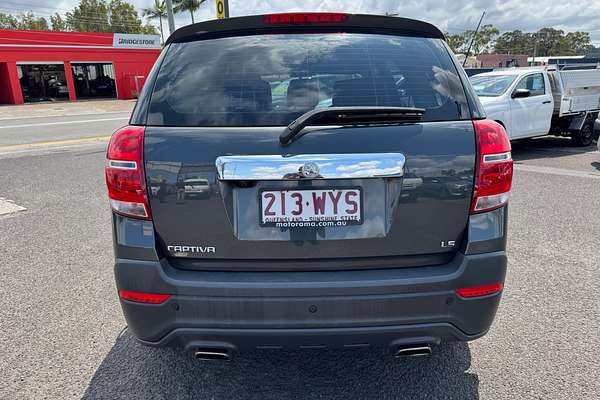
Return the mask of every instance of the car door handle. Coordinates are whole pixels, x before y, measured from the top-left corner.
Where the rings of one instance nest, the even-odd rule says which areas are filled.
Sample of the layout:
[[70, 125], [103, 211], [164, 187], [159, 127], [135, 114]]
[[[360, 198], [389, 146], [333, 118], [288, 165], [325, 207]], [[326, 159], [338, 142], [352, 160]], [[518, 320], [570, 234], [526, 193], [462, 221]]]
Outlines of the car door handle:
[[356, 153], [352, 154], [310, 154], [286, 156], [280, 155], [241, 155], [221, 156], [216, 159], [217, 178], [222, 181], [235, 180], [290, 180], [313, 179], [354, 179], [394, 177], [402, 177], [404, 173], [405, 156], [400, 153]]
[[549, 100], [547, 101], [542, 102], [542, 104], [549, 104], [552, 102]]

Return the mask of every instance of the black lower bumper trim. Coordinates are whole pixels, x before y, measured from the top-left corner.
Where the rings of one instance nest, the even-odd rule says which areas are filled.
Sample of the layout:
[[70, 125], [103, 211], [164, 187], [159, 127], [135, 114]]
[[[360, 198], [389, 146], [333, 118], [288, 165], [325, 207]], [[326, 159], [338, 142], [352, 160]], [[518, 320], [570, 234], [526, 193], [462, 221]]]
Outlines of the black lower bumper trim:
[[155, 347], [182, 347], [189, 351], [193, 351], [198, 348], [223, 348], [229, 351], [263, 349], [271, 349], [292, 350], [312, 348], [313, 349], [375, 347], [396, 347], [404, 345], [421, 344], [436, 345], [442, 342], [451, 341], [470, 341], [485, 335], [487, 331], [471, 335], [465, 333], [450, 323], [436, 323], [434, 324], [421, 324], [371, 327], [335, 328], [290, 329], [217, 329], [195, 328], [179, 328], [172, 331], [160, 340], [155, 342], [139, 340], [142, 344]]

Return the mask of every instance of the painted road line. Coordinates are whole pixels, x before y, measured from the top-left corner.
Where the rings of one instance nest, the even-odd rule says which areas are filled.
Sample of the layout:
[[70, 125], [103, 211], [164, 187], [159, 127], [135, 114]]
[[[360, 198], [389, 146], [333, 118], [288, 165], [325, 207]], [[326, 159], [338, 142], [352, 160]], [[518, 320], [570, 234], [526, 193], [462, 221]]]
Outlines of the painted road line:
[[18, 205], [13, 202], [13, 201], [0, 197], [0, 216], [10, 214], [21, 211], [25, 211], [27, 209], [26, 208]]
[[131, 111], [111, 111], [107, 112], [101, 111], [94, 113], [87, 111], [79, 113], [57, 114], [50, 113], [46, 115], [20, 116], [0, 117], [0, 121], [21, 120], [25, 119], [27, 120], [31, 119], [48, 118], [66, 118], [71, 117], [92, 116], [96, 116], [99, 114], [105, 115], [116, 114], [126, 114], [128, 118], [131, 114]]
[[518, 164], [514, 165], [515, 170], [520, 171], [549, 174], [554, 175], [574, 177], [588, 178], [595, 179], [600, 179], [600, 173], [590, 172], [575, 170], [561, 168], [538, 166], [534, 165]]
[[528, 150], [534, 152], [560, 153], [575, 154], [592, 154], [596, 149], [596, 145], [589, 145], [591, 146], [583, 147], [572, 148], [566, 147], [551, 147], [547, 148], [543, 147], [526, 146], [520, 147], [516, 147], [516, 150]]
[[71, 121], [55, 122], [44, 123], [28, 124], [14, 125], [4, 126], [0, 126], [0, 129], [22, 128], [31, 127], [36, 127], [57, 125], [76, 124], [86, 123], [107, 121], [128, 120], [129, 116], [125, 117], [109, 118], [98, 119], [84, 120]]
[[70, 145], [92, 142], [108, 141], [111, 136], [110, 135], [106, 136], [100, 136], [84, 138], [72, 139], [58, 140], [52, 141], [38, 142], [23, 144], [0, 146], [0, 152], [18, 150], [25, 149], [29, 149], [53, 146]]

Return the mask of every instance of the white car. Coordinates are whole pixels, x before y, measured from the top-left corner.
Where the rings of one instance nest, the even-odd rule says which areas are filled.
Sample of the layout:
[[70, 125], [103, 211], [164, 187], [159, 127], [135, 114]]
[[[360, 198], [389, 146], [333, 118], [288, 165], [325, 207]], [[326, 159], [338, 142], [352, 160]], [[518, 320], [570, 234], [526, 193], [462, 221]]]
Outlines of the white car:
[[502, 69], [473, 76], [471, 80], [473, 87], [485, 109], [487, 117], [501, 123], [505, 128], [511, 140], [547, 135], [571, 136], [576, 145], [585, 146], [591, 145], [594, 138], [594, 121], [598, 116], [600, 109], [600, 69], [594, 65], [570, 66], [565, 65], [540, 68], [524, 68]]
[[504, 126], [511, 140], [515, 139], [545, 135], [550, 131], [554, 105], [550, 82], [547, 74], [540, 70], [530, 70], [525, 72], [519, 69], [515, 69], [479, 74], [471, 78], [472, 84], [484, 107], [488, 118], [496, 120]]
[[195, 177], [184, 180], [184, 192], [186, 196], [200, 195], [204, 195], [209, 194], [210, 190], [210, 185], [208, 179], [198, 178]]

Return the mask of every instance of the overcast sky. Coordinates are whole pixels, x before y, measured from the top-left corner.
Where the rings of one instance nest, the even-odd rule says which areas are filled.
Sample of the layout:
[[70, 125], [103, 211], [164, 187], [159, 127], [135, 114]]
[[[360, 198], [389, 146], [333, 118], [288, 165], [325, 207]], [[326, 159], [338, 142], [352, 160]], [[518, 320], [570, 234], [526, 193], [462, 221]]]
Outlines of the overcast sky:
[[[485, 23], [491, 23], [503, 30], [513, 30], [534, 31], [542, 27], [550, 26], [568, 31], [579, 30], [590, 32], [595, 45], [600, 45], [600, 0], [548, 0], [542, 1], [520, 0], [230, 0], [230, 16], [236, 16], [274, 12], [299, 11], [340, 11], [382, 14], [386, 12], [397, 13], [402, 16], [424, 20], [435, 24], [444, 31], [455, 33], [474, 28], [482, 12], [487, 11]], [[16, 14], [20, 11], [32, 10], [39, 15], [47, 16], [55, 12], [63, 14], [78, 4], [79, 0], [0, 0], [0, 11]], [[207, 0], [195, 15], [196, 21], [215, 18], [215, 0]], [[154, 0], [130, 0], [139, 11], [151, 4]], [[175, 20], [178, 27], [191, 22], [188, 14], [180, 14]]]

